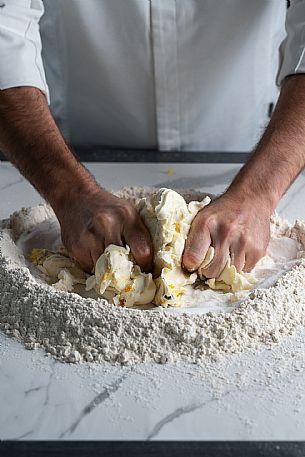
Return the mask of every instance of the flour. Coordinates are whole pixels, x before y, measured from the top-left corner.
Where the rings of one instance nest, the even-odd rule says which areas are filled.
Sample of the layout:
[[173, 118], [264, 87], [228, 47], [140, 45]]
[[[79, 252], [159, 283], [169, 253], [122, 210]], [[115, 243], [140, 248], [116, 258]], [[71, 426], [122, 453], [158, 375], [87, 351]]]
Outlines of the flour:
[[[59, 227], [52, 211], [46, 204], [12, 214], [9, 220], [3, 221], [0, 235], [0, 328], [7, 334], [18, 338], [28, 349], [43, 348], [58, 359], [67, 362], [94, 361], [106, 361], [123, 364], [153, 361], [160, 363], [179, 360], [198, 362], [221, 354], [240, 352], [250, 348], [256, 348], [263, 344], [268, 346], [278, 342], [305, 324], [305, 260], [302, 253], [305, 243], [305, 222], [297, 221], [292, 225], [276, 217], [271, 221], [272, 241], [269, 247], [269, 256], [255, 269], [259, 287], [247, 294], [246, 298], [236, 302], [231, 301], [232, 294], [224, 294], [210, 290], [204, 291], [197, 289], [186, 297], [186, 308], [177, 310], [154, 309], [146, 310], [117, 308], [103, 299], [85, 298], [77, 294], [57, 290], [47, 285], [24, 258], [36, 246], [51, 250], [58, 241]], [[149, 190], [130, 188], [116, 193], [134, 202], [149, 194]], [[204, 197], [200, 192], [183, 192], [184, 196], [188, 201]], [[277, 276], [281, 277], [273, 284]]]

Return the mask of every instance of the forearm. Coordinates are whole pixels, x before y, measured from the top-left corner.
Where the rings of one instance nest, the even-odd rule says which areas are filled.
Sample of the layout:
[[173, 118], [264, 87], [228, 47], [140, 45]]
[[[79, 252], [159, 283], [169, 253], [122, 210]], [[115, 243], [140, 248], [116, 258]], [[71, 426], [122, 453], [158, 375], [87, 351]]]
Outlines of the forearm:
[[228, 190], [230, 194], [237, 194], [242, 198], [263, 198], [273, 211], [284, 193], [305, 165], [305, 75], [296, 75], [290, 77], [282, 89], [279, 99], [271, 120], [254, 153], [235, 178]]
[[71, 152], [65, 142], [53, 119], [44, 96], [38, 89], [29, 87], [21, 87], [0, 91], [0, 148], [7, 157], [32, 184], [53, 207], [55, 211], [59, 210], [63, 200], [67, 201], [71, 192], [75, 194], [92, 189], [94, 191], [97, 185], [92, 177]]

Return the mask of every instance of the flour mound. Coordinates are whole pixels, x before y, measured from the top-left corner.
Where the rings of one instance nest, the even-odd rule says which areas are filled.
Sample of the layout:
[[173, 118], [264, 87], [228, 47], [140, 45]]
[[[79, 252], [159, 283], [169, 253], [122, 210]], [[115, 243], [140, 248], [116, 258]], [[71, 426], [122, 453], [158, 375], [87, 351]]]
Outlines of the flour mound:
[[[262, 344], [271, 346], [305, 325], [305, 261], [302, 257], [305, 243], [305, 222], [297, 221], [292, 225], [276, 216], [272, 219], [271, 229], [275, 244], [285, 238], [287, 247], [295, 241], [299, 244], [298, 263], [289, 271], [285, 273], [270, 288], [259, 288], [250, 292], [245, 300], [236, 304], [227, 312], [189, 313], [182, 310], [176, 314], [160, 308], [149, 310], [119, 308], [102, 299], [84, 298], [77, 294], [58, 291], [33, 274], [18, 243], [23, 236], [42, 224], [49, 233], [51, 228], [59, 226], [49, 205], [40, 205], [14, 213], [8, 220], [3, 221], [0, 230], [0, 328], [8, 335], [16, 337], [29, 349], [44, 348], [47, 352], [63, 362], [102, 361], [124, 364], [151, 361], [162, 363], [169, 361], [183, 360], [191, 362], [201, 362], [206, 357], [214, 357], [221, 354], [240, 352], [250, 348], [257, 348]], [[140, 198], [151, 194], [151, 189], [128, 188], [115, 193], [135, 203]], [[202, 193], [191, 191], [183, 194], [187, 201], [204, 198]]]

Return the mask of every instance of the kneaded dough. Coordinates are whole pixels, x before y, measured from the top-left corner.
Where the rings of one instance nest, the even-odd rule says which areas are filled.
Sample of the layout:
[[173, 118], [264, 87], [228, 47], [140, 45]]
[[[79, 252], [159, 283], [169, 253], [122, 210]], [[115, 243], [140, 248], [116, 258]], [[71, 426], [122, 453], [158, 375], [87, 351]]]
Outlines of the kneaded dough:
[[162, 307], [174, 306], [178, 307], [181, 306], [181, 298], [185, 290], [185, 285], [192, 284], [197, 280], [197, 272], [190, 274], [182, 270], [181, 263], [185, 242], [187, 236], [192, 222], [198, 212], [210, 203], [210, 198], [206, 197], [200, 202], [193, 201], [187, 204], [182, 196], [178, 193], [170, 189], [161, 188], [149, 198], [145, 198], [140, 201], [138, 207], [138, 211], [149, 231], [151, 235], [154, 251], [154, 275], [157, 277], [155, 281], [157, 288], [153, 303]]
[[46, 280], [52, 284], [55, 288], [69, 292], [72, 292], [75, 284], [85, 284], [86, 282], [87, 275], [76, 262], [66, 255], [62, 247], [59, 247], [58, 252], [54, 252], [43, 249], [33, 249], [30, 258], [31, 262], [42, 272]]
[[134, 305], [141, 305], [150, 303], [153, 299], [156, 291], [156, 287], [151, 273], [146, 274], [141, 271], [140, 267], [133, 262], [129, 246], [123, 247], [110, 244], [96, 262], [94, 275], [88, 278], [86, 282], [86, 290], [94, 288], [98, 294], [110, 300], [115, 304], [126, 307], [131, 307]]
[[211, 289], [236, 292], [244, 290], [250, 290], [256, 282], [255, 278], [249, 273], [241, 272], [237, 272], [235, 265], [231, 265], [231, 261], [230, 256], [227, 262], [225, 267], [221, 273], [218, 278], [213, 278], [207, 279], [204, 274], [205, 270], [214, 258], [214, 247], [210, 246], [208, 250], [204, 260], [198, 269], [198, 274], [200, 279], [204, 281]]
[[141, 199], [137, 208], [151, 235], [154, 251], [154, 275], [141, 272], [140, 268], [135, 262], [128, 246], [109, 245], [96, 262], [93, 275], [87, 275], [68, 255], [62, 248], [55, 252], [38, 249], [32, 251], [31, 260], [45, 275], [48, 280], [58, 289], [71, 292], [75, 284], [86, 284], [86, 290], [94, 289], [99, 295], [120, 306], [131, 307], [135, 305], [144, 305], [150, 303], [164, 307], [172, 306], [177, 307], [181, 306], [181, 299], [188, 285], [194, 284], [198, 278], [212, 289], [233, 292], [251, 289], [255, 282], [253, 276], [244, 272], [238, 273], [229, 258], [224, 269], [219, 277], [210, 279], [206, 278], [204, 274], [205, 269], [214, 257], [214, 249], [211, 245], [205, 257], [197, 272], [189, 273], [182, 269], [181, 263], [186, 239], [192, 222], [197, 213], [210, 203], [210, 198], [206, 197], [201, 201], [191, 201], [188, 205], [180, 194], [170, 189], [161, 188], [148, 198]]

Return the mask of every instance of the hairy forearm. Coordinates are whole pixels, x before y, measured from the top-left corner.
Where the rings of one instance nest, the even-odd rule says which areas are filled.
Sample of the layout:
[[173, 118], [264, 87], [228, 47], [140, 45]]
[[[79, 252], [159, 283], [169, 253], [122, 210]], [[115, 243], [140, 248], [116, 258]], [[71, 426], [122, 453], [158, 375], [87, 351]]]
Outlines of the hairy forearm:
[[91, 175], [81, 164], [69, 149], [53, 119], [44, 96], [38, 89], [29, 87], [20, 87], [0, 91], [0, 148], [7, 157], [31, 183], [53, 207], [56, 211], [60, 209], [63, 199], [67, 201], [70, 193], [76, 194], [90, 189], [94, 190], [97, 185]]
[[238, 194], [242, 198], [262, 198], [269, 206], [271, 211], [275, 208], [284, 193], [305, 165], [305, 75], [294, 75], [288, 79], [282, 90], [276, 107], [269, 124], [254, 153], [235, 178], [228, 190], [232, 194]]

